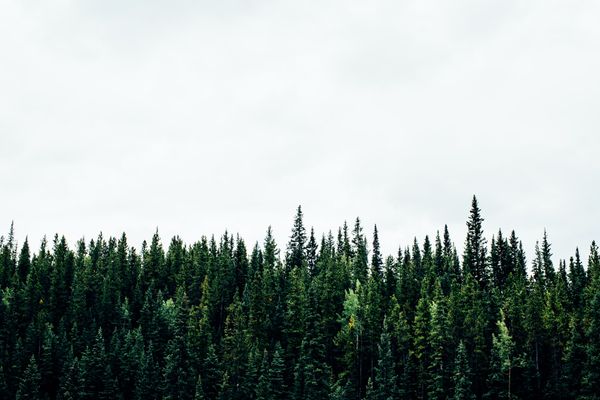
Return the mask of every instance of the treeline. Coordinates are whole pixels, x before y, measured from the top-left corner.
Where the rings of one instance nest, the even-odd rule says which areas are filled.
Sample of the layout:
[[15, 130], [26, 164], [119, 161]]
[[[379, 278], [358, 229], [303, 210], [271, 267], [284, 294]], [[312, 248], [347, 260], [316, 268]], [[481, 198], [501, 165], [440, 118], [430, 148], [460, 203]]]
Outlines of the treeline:
[[120, 239], [99, 237], [87, 243], [82, 240], [71, 250], [64, 237], [55, 236], [52, 244], [43, 240], [38, 251], [32, 252], [26, 240], [18, 249], [12, 232], [0, 242], [0, 399], [200, 399], [239, 400], [364, 399], [598, 399], [600, 391], [600, 260], [596, 243], [592, 243], [586, 269], [577, 250], [568, 262], [553, 263], [550, 243], [545, 233], [528, 267], [520, 240], [513, 231], [508, 237], [499, 231], [487, 244], [477, 201], [473, 198], [464, 253], [459, 256], [447, 230], [398, 251], [397, 257], [382, 257], [376, 226], [372, 239], [366, 239], [360, 221], [319, 238], [305, 229], [299, 206], [286, 250], [281, 252], [268, 229], [264, 243], [248, 249], [242, 238], [226, 234], [187, 245], [175, 236], [166, 249], [157, 234], [138, 251], [129, 245], [124, 234]]

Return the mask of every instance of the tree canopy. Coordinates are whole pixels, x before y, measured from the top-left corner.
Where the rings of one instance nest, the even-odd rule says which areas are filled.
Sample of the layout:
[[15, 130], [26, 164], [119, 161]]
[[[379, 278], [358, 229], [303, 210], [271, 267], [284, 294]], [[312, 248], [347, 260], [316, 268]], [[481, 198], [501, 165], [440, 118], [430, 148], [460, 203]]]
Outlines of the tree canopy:
[[244, 240], [227, 232], [186, 244], [177, 236], [164, 245], [158, 231], [138, 248], [131, 246], [126, 235], [75, 242], [73, 247], [62, 235], [42, 242], [36, 251], [28, 239], [18, 246], [12, 225], [7, 236], [0, 238], [0, 399], [146, 399], [271, 400], [338, 399], [342, 400], [445, 399], [599, 399], [600, 382], [600, 258], [594, 241], [585, 266], [578, 248], [569, 260], [554, 260], [549, 235], [545, 230], [528, 267], [522, 243], [514, 231], [486, 237], [481, 210], [474, 196], [466, 227], [468, 233], [461, 258], [446, 227], [399, 247], [398, 255], [382, 255], [377, 225], [369, 238], [359, 218], [321, 236], [305, 226], [303, 210], [297, 207], [288, 244], [280, 248], [269, 227], [263, 243], [247, 248]]

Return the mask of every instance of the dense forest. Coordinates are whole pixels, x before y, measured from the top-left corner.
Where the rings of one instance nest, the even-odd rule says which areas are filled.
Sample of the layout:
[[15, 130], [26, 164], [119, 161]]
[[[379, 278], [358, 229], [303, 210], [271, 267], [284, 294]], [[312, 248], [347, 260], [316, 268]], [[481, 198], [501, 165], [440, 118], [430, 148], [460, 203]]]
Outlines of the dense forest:
[[129, 245], [126, 236], [81, 240], [73, 247], [58, 235], [34, 252], [26, 240], [18, 247], [12, 231], [0, 240], [0, 399], [251, 399], [262, 400], [341, 399], [355, 400], [424, 399], [600, 399], [600, 260], [596, 244], [592, 242], [585, 268], [577, 249], [571, 260], [554, 263], [550, 243], [545, 232], [529, 264], [515, 231], [506, 236], [501, 230], [486, 240], [480, 210], [475, 196], [471, 205], [463, 254], [459, 255], [447, 229], [399, 249], [396, 257], [381, 255], [377, 226], [371, 239], [366, 237], [359, 219], [319, 238], [305, 228], [300, 206], [285, 250], [277, 245], [269, 228], [263, 243], [248, 248], [242, 238], [227, 233], [185, 245], [179, 237], [172, 238], [167, 248], [161, 242], [158, 232], [138, 249]]

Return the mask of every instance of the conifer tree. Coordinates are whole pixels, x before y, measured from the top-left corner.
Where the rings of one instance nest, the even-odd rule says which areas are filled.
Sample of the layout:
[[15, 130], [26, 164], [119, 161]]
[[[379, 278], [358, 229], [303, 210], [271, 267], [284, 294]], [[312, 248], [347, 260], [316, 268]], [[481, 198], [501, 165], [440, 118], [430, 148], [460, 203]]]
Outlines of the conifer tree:
[[[362, 321], [359, 319], [360, 309], [360, 302], [358, 294], [352, 289], [348, 289], [345, 294], [344, 307], [339, 321], [341, 328], [337, 334], [334, 341], [339, 350], [340, 357], [339, 362], [342, 368], [339, 378], [341, 382], [340, 387], [349, 399], [356, 399], [361, 397], [362, 381], [363, 374], [362, 367], [362, 353], [363, 331]], [[361, 290], [359, 281], [356, 286], [359, 291]]]
[[588, 282], [593, 284], [594, 286], [599, 279], [600, 281], [600, 257], [599, 253], [598, 248], [595, 241], [593, 241], [590, 247], [590, 251], [588, 261]]
[[586, 358], [586, 348], [584, 340], [584, 333], [580, 318], [577, 316], [571, 316], [569, 327], [570, 327], [570, 333], [569, 338], [565, 346], [563, 358], [564, 366], [560, 380], [561, 391], [560, 395], [565, 398], [579, 398], [581, 391], [580, 384], [582, 380], [582, 372], [584, 369], [584, 365]]
[[465, 274], [470, 273], [477, 282], [483, 287], [487, 285], [488, 275], [486, 261], [486, 241], [483, 235], [482, 224], [483, 221], [476, 197], [473, 196], [470, 215], [467, 225], [468, 228], [464, 251], [463, 262], [463, 269]]
[[421, 297], [418, 302], [415, 316], [413, 338], [413, 354], [415, 361], [417, 383], [416, 390], [416, 395], [417, 399], [425, 399], [427, 393], [426, 389], [429, 378], [428, 373], [429, 360], [430, 356], [429, 330], [430, 322], [429, 305], [427, 299]]
[[493, 334], [493, 344], [491, 352], [491, 361], [490, 372], [488, 378], [488, 390], [486, 397], [492, 399], [512, 399], [512, 370], [514, 366], [514, 344], [504, 320], [504, 314], [501, 319], [497, 322], [498, 334]]
[[394, 400], [398, 395], [396, 368], [392, 353], [391, 342], [391, 335], [389, 332], [389, 327], [386, 320], [384, 320], [384, 325], [379, 344], [378, 349], [379, 358], [375, 370], [375, 396], [377, 400]]
[[359, 218], [357, 217], [352, 234], [352, 251], [353, 255], [352, 262], [352, 276], [353, 282], [359, 281], [362, 283], [366, 282], [368, 274], [368, 255], [366, 241], [365, 237], [363, 236], [361, 223]]
[[475, 396], [472, 390], [471, 375], [471, 371], [468, 363], [466, 347], [464, 343], [460, 341], [458, 348], [456, 358], [454, 364], [453, 385], [454, 387], [453, 400], [474, 400]]
[[198, 375], [196, 382], [195, 390], [193, 400], [205, 400], [206, 398], [203, 388], [201, 375]]
[[575, 259], [571, 258], [569, 265], [569, 272], [568, 276], [570, 284], [571, 299], [573, 307], [578, 309], [582, 306], [585, 289], [587, 282], [587, 277], [580, 258], [579, 250], [577, 247], [575, 254]]
[[429, 366], [428, 399], [444, 399], [448, 389], [447, 381], [449, 377], [449, 362], [448, 357], [449, 349], [448, 349], [450, 342], [447, 337], [449, 329], [447, 319], [447, 310], [445, 300], [441, 295], [441, 286], [438, 280], [437, 293], [434, 301], [431, 302], [429, 311], [431, 318], [429, 336], [429, 344], [431, 348], [431, 357]]
[[268, 355], [265, 350], [265, 354], [263, 356], [263, 360], [260, 374], [256, 388], [256, 400], [272, 400], [271, 394], [272, 390], [268, 376], [269, 369], [268, 360]]
[[31, 355], [28, 366], [23, 373], [16, 396], [16, 400], [36, 400], [40, 399], [40, 388], [41, 378], [35, 358]]
[[365, 391], [365, 395], [364, 400], [378, 400], [378, 396], [376, 391], [374, 388], [373, 380], [369, 377], [367, 383]]
[[381, 276], [382, 269], [383, 263], [383, 259], [381, 253], [379, 239], [378, 234], [377, 225], [374, 226], [373, 243], [373, 248], [371, 266], [371, 274], [375, 276]]
[[210, 344], [207, 350], [206, 356], [203, 363], [203, 368], [204, 374], [203, 382], [205, 394], [208, 399], [215, 399], [219, 391], [220, 379], [223, 374], [220, 367], [221, 366], [214, 345]]
[[140, 367], [138, 371], [138, 376], [136, 381], [135, 394], [135, 400], [154, 399], [158, 399], [160, 395], [159, 386], [161, 381], [160, 374], [160, 368], [154, 357], [155, 350], [151, 342], [148, 347], [142, 355], [140, 362]]
[[102, 330], [98, 329], [93, 346], [90, 349], [89, 346], [83, 354], [80, 362], [82, 385], [81, 399], [110, 399], [114, 397], [115, 391], [114, 382], [109, 364], [107, 360]]
[[315, 237], [314, 230], [315, 229], [311, 228], [310, 236], [306, 247], [307, 259], [307, 263], [309, 274], [314, 277], [319, 273], [316, 269], [317, 265], [317, 252], [318, 248]]
[[9, 389], [2, 364], [0, 364], [0, 399], [5, 400], [5, 399], [9, 399]]
[[25, 283], [31, 267], [30, 251], [28, 242], [28, 238], [26, 237], [22, 247], [20, 253], [17, 266], [17, 272], [19, 279], [21, 283]]
[[283, 400], [286, 398], [287, 390], [287, 386], [285, 380], [285, 367], [283, 355], [284, 351], [279, 342], [277, 342], [275, 346], [273, 355], [270, 366], [269, 365], [268, 377], [271, 393], [272, 400]]
[[306, 262], [306, 231], [303, 224], [303, 215], [301, 206], [298, 206], [294, 220], [294, 224], [292, 229], [292, 233], [288, 244], [286, 256], [286, 270], [287, 272], [296, 267], [302, 267], [303, 263]]
[[299, 208], [283, 263], [270, 227], [262, 245], [257, 243], [248, 255], [243, 238], [225, 232], [219, 239], [204, 237], [188, 246], [176, 235], [164, 250], [157, 232], [137, 253], [123, 233], [119, 239], [100, 235], [87, 242], [81, 239], [71, 249], [65, 237], [55, 235], [51, 246], [44, 238], [36, 252], [30, 252], [28, 240], [18, 249], [13, 230], [0, 239], [0, 399], [134, 399], [283, 400], [326, 399], [347, 400], [515, 398], [530, 399], [597, 399], [600, 382], [600, 259], [596, 243], [592, 241], [586, 271], [580, 251], [555, 264], [546, 231], [536, 246], [530, 266], [515, 231], [506, 237], [501, 229], [492, 237], [488, 255], [478, 203], [473, 199], [462, 266], [446, 225], [430, 242], [431, 235], [398, 250], [397, 258], [382, 256], [377, 228], [374, 232], [371, 255], [358, 218], [351, 234], [346, 224], [337, 230], [337, 241], [331, 233], [322, 235], [318, 247], [314, 229], [307, 238]]
[[549, 285], [554, 283], [555, 276], [555, 272], [552, 260], [551, 258], [552, 256], [550, 243], [549, 243], [546, 230], [544, 230], [544, 235], [543, 237], [541, 250], [542, 264], [544, 275], [546, 282]]
[[596, 286], [594, 290], [590, 292], [591, 296], [586, 312], [587, 327], [585, 332], [586, 340], [586, 344], [585, 348], [586, 356], [585, 365], [582, 374], [582, 391], [584, 398], [591, 399], [595, 399], [599, 398], [597, 390], [600, 385], [600, 287]]

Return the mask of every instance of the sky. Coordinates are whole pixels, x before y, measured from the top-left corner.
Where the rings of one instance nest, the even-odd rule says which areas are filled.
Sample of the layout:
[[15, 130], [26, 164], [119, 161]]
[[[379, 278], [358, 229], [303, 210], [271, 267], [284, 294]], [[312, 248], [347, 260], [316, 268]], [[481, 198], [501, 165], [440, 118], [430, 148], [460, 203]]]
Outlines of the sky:
[[131, 244], [138, 247], [158, 229], [164, 243], [177, 233], [188, 243], [210, 234], [239, 233], [250, 246], [262, 240], [269, 224], [284, 249], [297, 205], [302, 204], [306, 225], [321, 234], [359, 216], [369, 237], [377, 223], [384, 253], [390, 254], [441, 229], [446, 223], [459, 250], [463, 246], [471, 197], [477, 194], [488, 239], [501, 228], [506, 233], [513, 229], [523, 241], [530, 261], [534, 244], [547, 231], [556, 260], [570, 257], [578, 245], [586, 257], [591, 241], [600, 239], [600, 73], [600, 3], [596, 1], [431, 0], [307, 1], [230, 0], [215, 1], [103, 0], [0, 0], [0, 232], [7, 232], [12, 220], [20, 243], [27, 236], [35, 248], [44, 235], [64, 234], [73, 246], [78, 238], [127, 234]]

